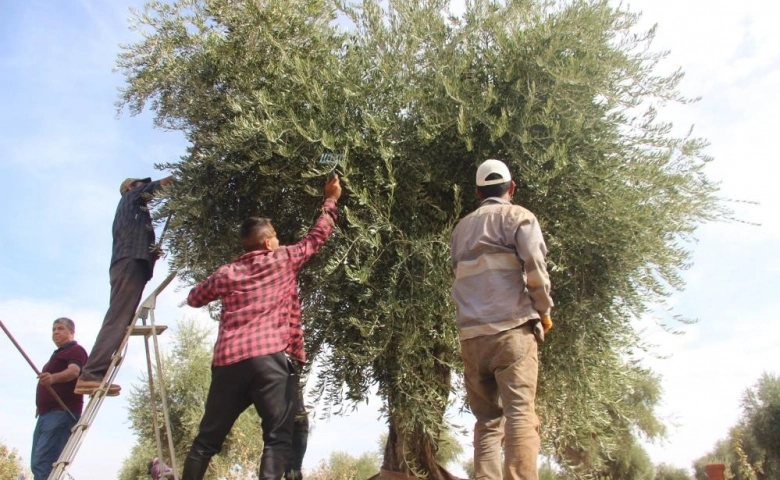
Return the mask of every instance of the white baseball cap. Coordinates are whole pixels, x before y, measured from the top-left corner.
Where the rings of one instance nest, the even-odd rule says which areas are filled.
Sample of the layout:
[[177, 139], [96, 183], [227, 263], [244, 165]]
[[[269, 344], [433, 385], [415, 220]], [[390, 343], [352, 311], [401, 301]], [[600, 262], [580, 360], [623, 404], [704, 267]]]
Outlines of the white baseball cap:
[[[476, 175], [476, 185], [479, 187], [505, 183], [511, 181], [511, 175], [509, 169], [502, 161], [494, 159], [489, 159], [485, 161], [478, 167]], [[487, 180], [487, 177], [492, 174], [498, 174], [499, 178]]]

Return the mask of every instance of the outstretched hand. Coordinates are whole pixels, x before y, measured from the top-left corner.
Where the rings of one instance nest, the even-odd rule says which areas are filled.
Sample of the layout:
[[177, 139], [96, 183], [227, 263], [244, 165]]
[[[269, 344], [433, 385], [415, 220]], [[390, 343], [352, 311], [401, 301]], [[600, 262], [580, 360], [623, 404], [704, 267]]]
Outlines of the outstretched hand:
[[336, 201], [340, 198], [342, 191], [338, 175], [334, 175], [333, 177], [327, 179], [324, 189], [324, 195], [326, 199], [331, 199]]

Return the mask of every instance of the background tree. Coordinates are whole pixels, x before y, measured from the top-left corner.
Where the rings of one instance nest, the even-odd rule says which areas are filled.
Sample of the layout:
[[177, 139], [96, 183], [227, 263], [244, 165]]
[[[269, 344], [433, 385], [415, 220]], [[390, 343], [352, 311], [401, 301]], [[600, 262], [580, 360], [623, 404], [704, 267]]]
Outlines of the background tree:
[[643, 447], [629, 438], [627, 443], [622, 445], [612, 452], [612, 457], [607, 460], [604, 466], [597, 476], [601, 480], [653, 480], [655, 475], [655, 467]]
[[692, 478], [686, 469], [684, 469], [661, 463], [656, 468], [654, 480], [691, 480]]
[[375, 452], [366, 452], [357, 457], [352, 456], [345, 452], [337, 452], [331, 453], [328, 461], [322, 460], [319, 465], [312, 470], [306, 472], [306, 478], [313, 480], [361, 480], [371, 477], [379, 471], [380, 463], [380, 458]]
[[727, 439], [718, 441], [711, 452], [695, 461], [696, 479], [706, 480], [703, 466], [708, 463], [725, 463], [731, 476], [737, 480], [766, 480], [780, 478], [780, 377], [774, 374], [764, 373], [760, 379], [743, 393], [742, 402], [742, 414], [737, 424], [729, 432]]
[[0, 479], [5, 480], [16, 480], [24, 473], [24, 469], [21, 458], [16, 451], [10, 448], [2, 442], [0, 442]]
[[[177, 464], [180, 468], [197, 432], [210, 383], [210, 370], [213, 339], [213, 333], [190, 320], [186, 320], [178, 323], [172, 340], [171, 353], [163, 353], [166, 393]], [[255, 478], [263, 445], [259, 418], [251, 407], [240, 416], [227, 439], [221, 453], [212, 458], [206, 478], [236, 479]], [[129, 420], [137, 439], [129, 457], [124, 461], [120, 474], [120, 480], [148, 480], [148, 462], [157, 455], [152, 420], [147, 379], [142, 377], [142, 382], [133, 385], [129, 399]], [[162, 413], [158, 411], [158, 422], [162, 422]], [[167, 445], [165, 437], [163, 432], [163, 443]], [[170, 465], [170, 458], [163, 459]], [[164, 446], [164, 455], [168, 453]]]
[[754, 386], [746, 390], [742, 398], [743, 418], [743, 445], [748, 463], [761, 466], [762, 474], [759, 478], [780, 478], [780, 377], [774, 374], [764, 373]]
[[[539, 469], [539, 480], [569, 480], [573, 477], [564, 471], [555, 469], [550, 463], [545, 461], [541, 465]], [[473, 476], [469, 478], [474, 478]]]
[[174, 266], [194, 282], [239, 253], [235, 228], [249, 213], [271, 215], [284, 241], [298, 237], [318, 212], [322, 176], [334, 169], [342, 175], [345, 190], [338, 233], [302, 276], [301, 291], [309, 352], [320, 361], [316, 391], [333, 411], [365, 398], [374, 384], [383, 402], [389, 430], [382, 468], [437, 479], [450, 477], [436, 460], [453, 373], [461, 367], [450, 299], [449, 233], [457, 220], [476, 206], [473, 183], [474, 167], [485, 158], [498, 157], [508, 162], [520, 185], [515, 200], [537, 213], [546, 234], [554, 292], [556, 328], [542, 349], [539, 401], [545, 451], [579, 476], [596, 474], [624, 438], [638, 430], [651, 437], [662, 433], [652, 421], [652, 407], [625, 401], [654, 381], [651, 374], [631, 361], [632, 352], [644, 347], [630, 321], [683, 284], [678, 272], [690, 261], [685, 242], [699, 223], [717, 217], [716, 187], [705, 178], [703, 140], [673, 135], [671, 125], [658, 121], [656, 108], [666, 102], [687, 102], [676, 89], [682, 74], [660, 75], [654, 69], [663, 56], [649, 49], [654, 32], [634, 32], [638, 16], [607, 0], [557, 2], [473, 0], [461, 16], [446, 15], [446, 0], [363, 1], [357, 4], [327, 0], [265, 0], [261, 2], [218, 0], [180, 0], [167, 4], [152, 1], [133, 21], [144, 38], [126, 47], [117, 64], [128, 80], [119, 103], [134, 114], [151, 107], [158, 127], [183, 131], [191, 145], [179, 160], [165, 165], [178, 176], [162, 214], [174, 213], [168, 244]]

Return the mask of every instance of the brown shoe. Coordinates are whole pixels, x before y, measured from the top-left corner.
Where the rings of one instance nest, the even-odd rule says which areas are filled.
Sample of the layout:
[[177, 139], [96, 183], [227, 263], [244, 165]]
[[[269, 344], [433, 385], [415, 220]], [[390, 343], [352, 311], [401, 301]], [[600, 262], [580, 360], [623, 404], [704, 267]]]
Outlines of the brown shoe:
[[[78, 379], [73, 393], [77, 394], [93, 396], [101, 385], [101, 381], [84, 380]], [[110, 384], [107, 389], [106, 396], [118, 396], [121, 390], [121, 386], [114, 384]]]

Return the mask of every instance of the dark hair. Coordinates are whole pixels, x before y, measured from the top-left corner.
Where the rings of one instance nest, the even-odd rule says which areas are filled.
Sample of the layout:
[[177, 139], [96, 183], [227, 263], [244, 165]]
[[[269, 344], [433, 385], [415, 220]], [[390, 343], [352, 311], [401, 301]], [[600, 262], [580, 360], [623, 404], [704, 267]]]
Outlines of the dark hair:
[[239, 233], [244, 249], [248, 251], [256, 249], [261, 245], [257, 245], [257, 241], [262, 242], [273, 236], [273, 230], [270, 219], [262, 217], [249, 217], [241, 225]]
[[[478, 186], [477, 189], [482, 198], [498, 197], [502, 197], [506, 194], [509, 189], [510, 184], [511, 180], [503, 183], [484, 186]], [[493, 180], [497, 179], [502, 178], [500, 174], [496, 173], [492, 173], [486, 177], [485, 180]]]

